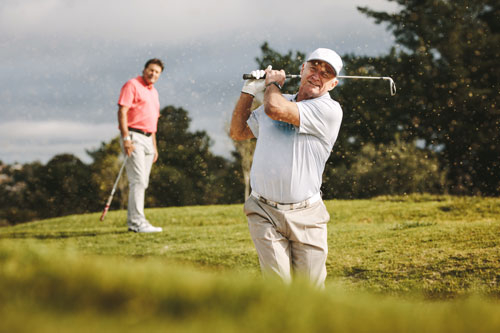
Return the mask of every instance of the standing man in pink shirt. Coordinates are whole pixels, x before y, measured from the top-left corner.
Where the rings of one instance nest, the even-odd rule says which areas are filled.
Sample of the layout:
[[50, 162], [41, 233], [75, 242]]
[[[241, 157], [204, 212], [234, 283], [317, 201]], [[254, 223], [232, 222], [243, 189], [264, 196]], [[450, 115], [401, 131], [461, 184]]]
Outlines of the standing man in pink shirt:
[[129, 192], [127, 222], [129, 231], [144, 233], [161, 232], [163, 228], [152, 226], [146, 218], [144, 212], [144, 205], [145, 191], [148, 186], [150, 173], [152, 165], [158, 158], [156, 139], [157, 125], [160, 114], [160, 106], [158, 93], [154, 86], [164, 68], [163, 62], [157, 58], [146, 61], [142, 75], [127, 81], [122, 88], [118, 102], [118, 118], [122, 147], [127, 157], [126, 168], [129, 184]]

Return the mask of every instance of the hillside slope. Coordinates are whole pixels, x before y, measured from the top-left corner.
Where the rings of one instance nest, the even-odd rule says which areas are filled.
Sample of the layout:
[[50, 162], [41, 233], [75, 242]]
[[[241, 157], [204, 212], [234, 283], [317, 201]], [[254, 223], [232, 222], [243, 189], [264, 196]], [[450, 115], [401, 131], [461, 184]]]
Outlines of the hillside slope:
[[160, 234], [134, 234], [126, 231], [124, 211], [110, 212], [104, 222], [98, 222], [99, 214], [77, 215], [0, 228], [0, 332], [25, 331], [49, 332], [55, 329], [75, 331], [163, 331], [167, 328], [176, 331], [331, 331], [354, 332], [362, 331], [491, 332], [500, 330], [500, 245], [500, 199], [421, 196], [383, 197], [370, 200], [326, 201], [332, 217], [329, 227], [329, 252], [327, 289], [319, 292], [300, 281], [289, 287], [278, 282], [261, 280], [256, 254], [249, 236], [241, 205], [178, 207], [146, 210], [152, 224], [163, 226], [165, 232]]

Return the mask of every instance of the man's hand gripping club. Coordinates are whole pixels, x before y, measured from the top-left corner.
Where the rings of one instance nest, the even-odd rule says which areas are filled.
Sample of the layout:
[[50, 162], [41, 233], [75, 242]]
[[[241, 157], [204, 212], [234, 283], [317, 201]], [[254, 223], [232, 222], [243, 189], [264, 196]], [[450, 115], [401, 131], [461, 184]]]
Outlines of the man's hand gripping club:
[[264, 97], [264, 93], [266, 86], [264, 78], [267, 72], [272, 70], [272, 66], [270, 65], [264, 70], [255, 70], [250, 73], [256, 79], [245, 80], [241, 92], [246, 93], [252, 95], [257, 103], [263, 104]]

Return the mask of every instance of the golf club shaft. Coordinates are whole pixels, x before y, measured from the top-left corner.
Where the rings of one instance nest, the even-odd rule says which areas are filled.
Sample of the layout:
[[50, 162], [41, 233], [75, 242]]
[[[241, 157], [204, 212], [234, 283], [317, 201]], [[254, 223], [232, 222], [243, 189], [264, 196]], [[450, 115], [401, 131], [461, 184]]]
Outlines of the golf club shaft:
[[103, 220], [108, 211], [113, 198], [114, 194], [116, 190], [117, 185], [122, 174], [128, 158], [128, 155], [125, 155], [125, 158], [114, 184], [110, 195], [107, 200], [105, 207], [102, 214], [100, 218], [100, 221], [104, 221]]
[[[363, 76], [337, 76], [337, 78], [342, 79], [387, 79], [385, 80], [392, 79], [389, 77], [381, 77]], [[299, 74], [286, 74], [287, 79], [299, 78], [302, 76]], [[251, 74], [243, 74], [243, 78], [244, 80], [249, 79], [255, 79], [255, 77]], [[262, 76], [264, 77], [260, 77], [260, 79], [265, 79], [266, 75]]]
[[[302, 76], [299, 74], [287, 74], [286, 77], [288, 79], [299, 78]], [[255, 77], [251, 74], [243, 74], [243, 78], [244, 80], [251, 79], [255, 79]], [[264, 76], [259, 79], [265, 79], [266, 76], [264, 74]]]
[[[393, 97], [396, 93], [396, 87], [394, 82], [392, 78], [390, 77], [383, 77], [363, 76], [337, 76], [338, 79], [362, 79], [383, 80], [388, 80], [390, 84], [390, 92]], [[286, 77], [287, 79], [300, 78], [300, 74], [287, 74]], [[243, 74], [243, 78], [244, 80], [251, 79], [255, 79], [255, 77], [251, 74]], [[265, 79], [265, 74], [264, 76], [259, 79]]]

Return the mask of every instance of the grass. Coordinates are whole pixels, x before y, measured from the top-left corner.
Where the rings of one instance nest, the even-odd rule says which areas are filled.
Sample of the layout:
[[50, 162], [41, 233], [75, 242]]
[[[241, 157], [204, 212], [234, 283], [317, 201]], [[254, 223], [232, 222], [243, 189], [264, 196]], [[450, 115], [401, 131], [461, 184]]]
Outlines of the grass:
[[71, 216], [0, 228], [0, 332], [107, 331], [162, 331], [189, 332], [214, 331], [365, 332], [493, 332], [500, 331], [500, 198], [487, 198], [417, 195], [396, 197], [381, 197], [370, 200], [326, 201], [332, 219], [329, 226], [329, 247], [327, 288], [319, 292], [301, 280], [287, 287], [279, 281], [263, 280], [260, 276], [257, 257], [249, 234], [241, 205], [148, 209], [146, 213], [151, 222], [164, 228], [162, 234], [134, 234], [126, 231], [124, 211], [109, 212], [104, 222], [99, 222], [99, 214]]

